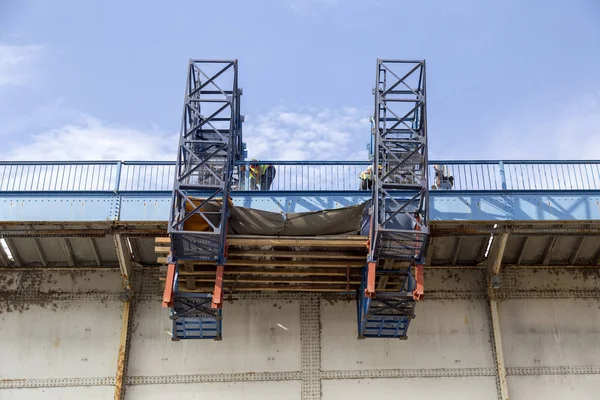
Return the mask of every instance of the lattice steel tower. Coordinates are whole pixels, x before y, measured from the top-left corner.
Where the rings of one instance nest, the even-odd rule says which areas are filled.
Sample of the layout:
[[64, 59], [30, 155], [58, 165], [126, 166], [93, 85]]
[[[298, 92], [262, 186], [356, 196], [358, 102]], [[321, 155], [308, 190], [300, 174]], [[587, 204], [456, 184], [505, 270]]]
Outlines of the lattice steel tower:
[[[363, 282], [359, 294], [358, 312], [360, 337], [405, 337], [409, 322], [414, 316], [415, 301], [421, 297], [422, 266], [428, 230], [427, 205], [428, 201], [426, 94], [425, 61], [378, 60], [377, 65], [376, 86], [374, 90], [375, 104], [373, 119], [373, 179], [369, 262], [363, 276]], [[417, 279], [411, 274], [414, 266]], [[376, 294], [376, 280], [378, 276], [379, 282]]]
[[168, 231], [171, 237], [171, 248], [170, 273], [178, 274], [178, 261], [193, 260], [214, 261], [216, 278], [215, 292], [202, 294], [178, 293], [176, 276], [173, 290], [174, 296], [170, 305], [174, 322], [174, 334], [196, 331], [190, 325], [199, 326], [199, 334], [220, 337], [220, 309], [222, 302], [222, 275], [227, 253], [226, 242], [229, 194], [232, 185], [234, 162], [242, 157], [243, 152], [240, 107], [240, 98], [242, 91], [238, 86], [238, 60], [190, 60], [189, 62], [176, 172]]

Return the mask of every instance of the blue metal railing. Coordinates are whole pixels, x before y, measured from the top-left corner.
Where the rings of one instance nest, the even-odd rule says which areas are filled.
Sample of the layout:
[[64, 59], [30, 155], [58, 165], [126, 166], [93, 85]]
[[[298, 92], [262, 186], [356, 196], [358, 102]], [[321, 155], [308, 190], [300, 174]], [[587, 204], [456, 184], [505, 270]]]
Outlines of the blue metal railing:
[[[0, 192], [39, 192], [108, 191], [112, 192], [137, 191], [171, 191], [176, 166], [173, 162], [83, 161], [71, 162], [0, 162]], [[437, 184], [433, 165], [445, 166], [454, 179], [453, 190], [487, 190], [491, 191], [514, 190], [600, 190], [600, 161], [579, 160], [559, 161], [540, 160], [536, 161], [525, 160], [521, 161], [429, 161], [429, 180], [432, 187]], [[360, 183], [358, 176], [370, 162], [326, 161], [259, 161], [252, 164], [273, 165], [276, 172], [269, 190], [288, 191], [339, 191], [358, 190]], [[234, 190], [260, 190], [259, 184], [253, 186], [249, 172], [250, 162], [238, 162], [235, 167]]]

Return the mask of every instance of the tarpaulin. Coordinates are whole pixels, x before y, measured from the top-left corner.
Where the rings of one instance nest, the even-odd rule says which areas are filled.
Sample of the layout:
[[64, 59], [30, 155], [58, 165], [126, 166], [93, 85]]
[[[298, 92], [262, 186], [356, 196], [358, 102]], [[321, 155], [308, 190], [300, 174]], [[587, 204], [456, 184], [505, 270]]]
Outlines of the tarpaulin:
[[[228, 234], [245, 235], [278, 236], [310, 236], [358, 234], [361, 229], [361, 222], [366, 203], [348, 207], [300, 213], [281, 213], [265, 211], [235, 206], [229, 201], [230, 216], [228, 222]], [[219, 213], [221, 208], [221, 200], [209, 201], [201, 210], [210, 214], [204, 214], [214, 225], [218, 225], [220, 215], [211, 213]], [[193, 215], [184, 224], [184, 230], [197, 231], [209, 231], [209, 224], [199, 215]], [[204, 199], [192, 199], [197, 207]], [[189, 212], [194, 208], [188, 203], [185, 208]]]

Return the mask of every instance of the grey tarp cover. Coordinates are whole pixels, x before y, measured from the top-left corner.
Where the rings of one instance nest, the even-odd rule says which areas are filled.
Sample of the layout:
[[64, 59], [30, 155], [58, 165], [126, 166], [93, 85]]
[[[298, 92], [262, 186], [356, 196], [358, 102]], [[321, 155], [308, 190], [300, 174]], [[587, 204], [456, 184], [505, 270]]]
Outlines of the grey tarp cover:
[[356, 234], [360, 231], [363, 212], [366, 204], [362, 204], [354, 206], [310, 212], [294, 213], [277, 213], [235, 206], [231, 207], [231, 212], [228, 227], [228, 234], [247, 235], [284, 236], [310, 236]]
[[[297, 213], [284, 213], [272, 212], [236, 206], [229, 202], [230, 215], [227, 228], [228, 234], [243, 235], [278, 236], [314, 236], [356, 234], [360, 233], [365, 208], [367, 203], [343, 208]], [[201, 208], [205, 215], [215, 227], [219, 222], [219, 211], [221, 207], [221, 201], [210, 201]], [[210, 227], [200, 215], [193, 215], [184, 223], [185, 231], [206, 231]], [[196, 204], [200, 204], [203, 199], [191, 199]], [[192, 206], [186, 204], [187, 211], [192, 212]]]
[[[370, 219], [368, 213], [370, 200], [362, 204], [341, 208], [299, 213], [284, 213], [272, 212], [236, 206], [230, 202], [230, 217], [228, 223], [228, 234], [245, 235], [276, 236], [311, 236], [369, 234]], [[413, 229], [414, 227], [409, 217], [401, 212], [390, 220], [389, 228], [396, 229]], [[201, 216], [195, 215], [185, 223], [185, 230], [202, 231], [207, 230], [208, 226]], [[220, 211], [221, 201], [210, 201], [203, 208], [204, 212], [214, 213]], [[214, 225], [218, 225], [218, 214], [205, 214]], [[397, 206], [393, 203], [389, 202], [388, 206], [392, 209]], [[414, 209], [414, 206], [408, 206], [407, 211]], [[198, 203], [202, 199], [193, 199]]]

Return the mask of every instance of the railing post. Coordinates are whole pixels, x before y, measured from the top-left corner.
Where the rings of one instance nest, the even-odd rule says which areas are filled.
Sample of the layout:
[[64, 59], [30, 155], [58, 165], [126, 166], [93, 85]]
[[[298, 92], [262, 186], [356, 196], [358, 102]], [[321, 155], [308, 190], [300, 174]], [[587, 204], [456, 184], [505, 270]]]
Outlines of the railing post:
[[245, 163], [245, 168], [244, 172], [245, 178], [244, 187], [245, 191], [249, 191], [250, 189], [250, 163], [248, 162]]
[[116, 193], [119, 191], [120, 187], [120, 183], [122, 167], [122, 161], [118, 161], [117, 163], [116, 180], [114, 188], [114, 192]]
[[501, 189], [503, 190], [507, 190], [507, 185], [506, 181], [505, 170], [503, 161], [500, 161], [499, 164], [500, 173], [501, 183]]

